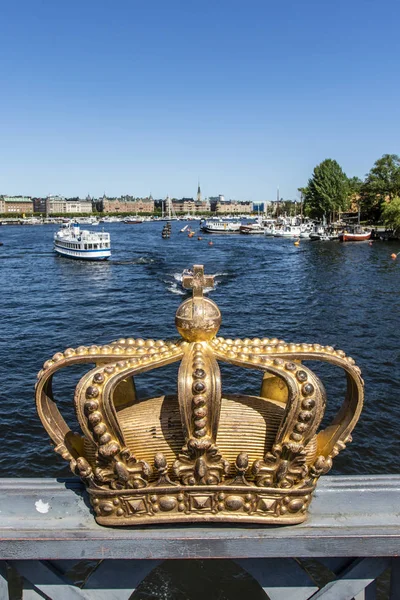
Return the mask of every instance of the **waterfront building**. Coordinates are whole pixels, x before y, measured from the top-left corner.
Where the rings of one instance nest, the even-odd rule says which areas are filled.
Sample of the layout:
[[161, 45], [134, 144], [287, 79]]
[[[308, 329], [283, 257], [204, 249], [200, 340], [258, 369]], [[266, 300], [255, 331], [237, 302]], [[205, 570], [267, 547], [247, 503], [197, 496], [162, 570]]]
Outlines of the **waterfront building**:
[[[210, 203], [208, 199], [203, 200], [196, 198], [196, 201], [192, 198], [184, 198], [180, 199], [173, 199], [172, 201], [173, 209], [177, 212], [184, 213], [188, 213], [192, 214], [206, 212], [210, 211]], [[201, 199], [201, 192], [200, 197]]]
[[33, 214], [33, 202], [31, 197], [19, 196], [2, 196], [0, 200], [0, 212], [4, 214]]
[[136, 198], [124, 196], [117, 198], [110, 199], [104, 196], [100, 201], [95, 204], [99, 207], [96, 209], [100, 212], [109, 213], [154, 213], [154, 201], [152, 197], [144, 198]]
[[79, 199], [67, 199], [65, 205], [66, 208], [65, 213], [92, 213], [92, 201], [83, 200]]
[[218, 214], [238, 214], [249, 213], [249, 214], [253, 212], [253, 203], [248, 201], [236, 201], [231, 200], [222, 202], [220, 201], [217, 202], [215, 212]]
[[92, 213], [92, 200], [82, 200], [79, 198], [66, 199], [65, 197], [57, 195], [50, 195], [46, 198], [33, 198], [33, 206], [34, 212], [48, 215], [55, 214], [91, 213]]

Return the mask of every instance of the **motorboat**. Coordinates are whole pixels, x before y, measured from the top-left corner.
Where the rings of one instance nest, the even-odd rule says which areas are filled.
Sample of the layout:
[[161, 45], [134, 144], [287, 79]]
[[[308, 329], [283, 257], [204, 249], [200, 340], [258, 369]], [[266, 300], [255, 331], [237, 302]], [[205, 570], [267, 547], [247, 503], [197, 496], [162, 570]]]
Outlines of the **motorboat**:
[[54, 234], [54, 251], [58, 254], [67, 258], [87, 260], [93, 261], [106, 260], [111, 256], [111, 251], [110, 234], [106, 232], [97, 232], [86, 230], [81, 230], [79, 225], [71, 223], [62, 225], [60, 230]]
[[309, 232], [307, 237], [312, 241], [320, 241], [325, 235], [326, 237], [326, 226], [325, 226], [321, 224], [314, 224], [314, 225], [310, 232]]
[[299, 225], [286, 225], [281, 229], [277, 229], [274, 235], [276, 237], [299, 237], [301, 232], [301, 226]]
[[140, 224], [144, 222], [144, 219], [140, 217], [136, 216], [129, 216], [123, 219], [123, 221], [124, 223], [129, 224]]
[[278, 231], [280, 227], [274, 222], [267, 225], [266, 226], [264, 230], [264, 234], [271, 237], [275, 236], [276, 231]]
[[265, 229], [261, 222], [258, 219], [256, 222], [250, 223], [241, 224], [239, 229], [239, 233], [248, 235], [255, 234], [264, 234], [264, 229]]
[[88, 225], [95, 226], [99, 224], [99, 222], [96, 217], [76, 217], [71, 221], [75, 224], [80, 225]]
[[118, 217], [114, 216], [106, 216], [100, 219], [100, 223], [118, 223], [122, 220]]
[[312, 222], [308, 222], [303, 224], [300, 226], [300, 231], [299, 238], [304, 239], [309, 239], [311, 234], [314, 230], [314, 225]]

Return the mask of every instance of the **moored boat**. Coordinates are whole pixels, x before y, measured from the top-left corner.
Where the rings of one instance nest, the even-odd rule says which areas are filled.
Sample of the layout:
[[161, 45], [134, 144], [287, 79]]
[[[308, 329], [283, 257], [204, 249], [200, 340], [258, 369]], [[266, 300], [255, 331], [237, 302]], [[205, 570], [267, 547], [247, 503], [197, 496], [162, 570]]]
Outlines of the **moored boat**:
[[370, 239], [372, 232], [363, 230], [361, 226], [357, 225], [349, 231], [347, 230], [339, 234], [339, 241], [343, 242], [352, 241], [365, 241]]
[[68, 258], [96, 261], [102, 260], [106, 260], [111, 256], [110, 234], [105, 232], [97, 232], [86, 230], [81, 230], [79, 226], [75, 224], [67, 224], [62, 226], [60, 230], [54, 234], [54, 251], [61, 256]]
[[301, 230], [300, 225], [285, 225], [282, 229], [276, 230], [274, 234], [274, 237], [288, 237], [292, 238], [294, 237], [298, 238], [300, 236]]
[[262, 234], [263, 236], [265, 228], [259, 220], [258, 220], [256, 222], [241, 224], [239, 228], [239, 232], [242, 234], [250, 235], [255, 234]]
[[124, 223], [129, 224], [140, 224], [144, 222], [144, 219], [140, 217], [134, 216], [129, 216], [123, 219], [123, 221]]

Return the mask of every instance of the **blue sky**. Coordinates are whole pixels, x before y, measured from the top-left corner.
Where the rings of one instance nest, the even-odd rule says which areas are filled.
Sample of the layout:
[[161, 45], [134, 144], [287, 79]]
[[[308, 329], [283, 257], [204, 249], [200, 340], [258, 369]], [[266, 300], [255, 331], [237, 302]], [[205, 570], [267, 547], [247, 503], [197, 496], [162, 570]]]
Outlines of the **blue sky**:
[[383, 153], [400, 153], [400, 38], [398, 34], [400, 3], [394, 0], [298, 1], [176, 0], [146, 2], [134, 0], [70, 0], [62, 2], [51, 0], [0, 1], [1, 44], [0, 49], [0, 193], [42, 195], [57, 193], [71, 196], [132, 194], [136, 196], [194, 196], [199, 176], [204, 195], [224, 194], [228, 198], [258, 200], [275, 199], [278, 184], [283, 198], [296, 198], [297, 188], [306, 184], [315, 165], [327, 158], [335, 158], [349, 176], [363, 176]]

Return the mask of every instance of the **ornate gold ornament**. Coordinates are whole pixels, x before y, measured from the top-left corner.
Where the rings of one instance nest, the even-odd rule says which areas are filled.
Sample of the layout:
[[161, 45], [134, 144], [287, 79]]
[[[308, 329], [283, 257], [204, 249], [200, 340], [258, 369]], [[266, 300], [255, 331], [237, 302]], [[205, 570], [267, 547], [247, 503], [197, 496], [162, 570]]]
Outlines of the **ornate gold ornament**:
[[[193, 290], [193, 297], [183, 302], [176, 313], [176, 326], [182, 338], [176, 341], [120, 339], [105, 346], [69, 348], [46, 362], [38, 375], [36, 397], [38, 413], [59, 454], [70, 463], [71, 470], [86, 483], [98, 524], [114, 526], [197, 521], [233, 521], [272, 524], [295, 524], [303, 521], [319, 476], [329, 471], [334, 457], [351, 441], [351, 433], [360, 415], [363, 399], [363, 383], [359, 369], [343, 351], [314, 344], [288, 344], [278, 339], [226, 339], [216, 336], [221, 323], [221, 314], [216, 304], [203, 296], [203, 288], [213, 286], [213, 278], [204, 274], [203, 267], [194, 265], [193, 276], [184, 277], [183, 285]], [[79, 381], [75, 394], [75, 409], [83, 435], [71, 431], [59, 412], [52, 395], [52, 377], [60, 368], [81, 363], [95, 363], [95, 367]], [[347, 375], [347, 391], [344, 402], [332, 424], [323, 430], [318, 430], [325, 411], [326, 395], [322, 383], [314, 373], [302, 364], [304, 360], [324, 361], [342, 368]], [[179, 361], [178, 393], [144, 400], [136, 397], [134, 376]], [[218, 361], [262, 372], [260, 395], [223, 394]]]

